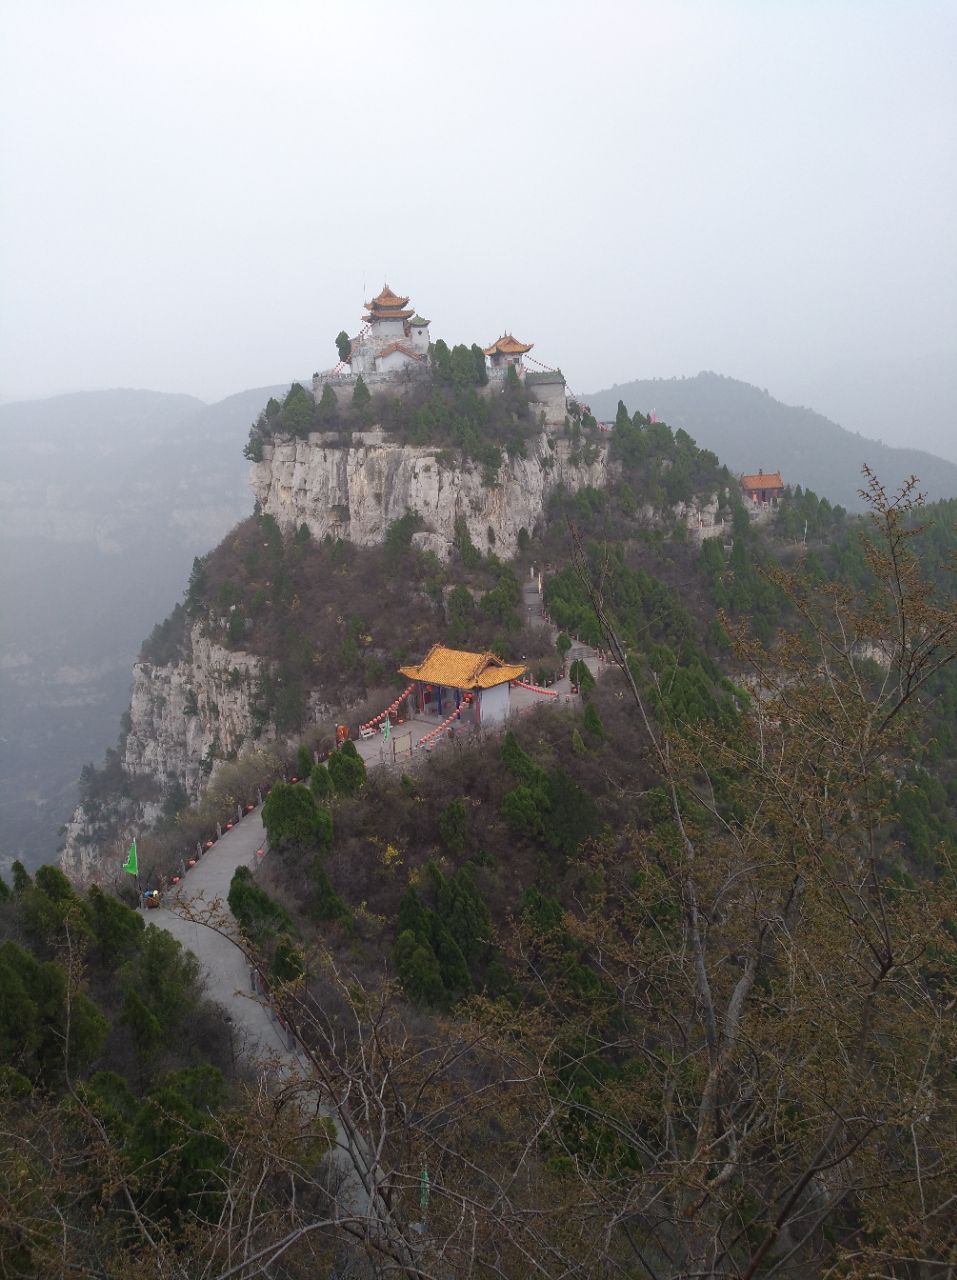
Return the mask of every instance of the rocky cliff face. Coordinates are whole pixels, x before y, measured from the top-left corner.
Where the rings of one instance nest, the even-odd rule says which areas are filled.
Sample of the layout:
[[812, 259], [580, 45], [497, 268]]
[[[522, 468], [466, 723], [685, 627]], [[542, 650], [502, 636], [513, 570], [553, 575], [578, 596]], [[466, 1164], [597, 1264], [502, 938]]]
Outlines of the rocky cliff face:
[[161, 815], [163, 794], [174, 784], [182, 786], [192, 801], [201, 795], [215, 762], [240, 751], [253, 736], [270, 737], [270, 727], [257, 722], [254, 710], [261, 672], [261, 660], [252, 655], [225, 649], [207, 637], [198, 623], [190, 631], [183, 659], [170, 665], [134, 664], [129, 729], [125, 742], [122, 765], [130, 775], [155, 781], [154, 798], [118, 798], [105, 815], [94, 816], [80, 804], [67, 825], [59, 860], [64, 872], [80, 884], [98, 877], [98, 864], [109, 843], [114, 854], [125, 848], [131, 837], [154, 822]]
[[238, 753], [255, 732], [252, 705], [258, 691], [262, 661], [257, 657], [223, 648], [204, 635], [200, 623], [191, 628], [186, 656], [178, 663], [162, 666], [146, 663], [134, 664], [130, 712], [131, 727], [125, 743], [124, 768], [133, 775], [147, 775], [166, 782], [178, 781], [193, 799], [200, 793], [208, 768], [204, 772], [203, 761]]
[[283, 529], [306, 525], [316, 539], [331, 535], [366, 545], [381, 542], [390, 523], [415, 510], [425, 521], [429, 537], [419, 539], [446, 559], [450, 553], [457, 521], [464, 519], [473, 543], [482, 551], [489, 546], [488, 530], [493, 530], [496, 553], [508, 558], [516, 552], [519, 529], [534, 530], [550, 492], [561, 484], [574, 491], [585, 486], [602, 487], [606, 482], [609, 466], [607, 445], [592, 446], [591, 461], [573, 452], [572, 442], [542, 434], [528, 442], [528, 457], [507, 460], [498, 471], [494, 484], [487, 484], [482, 468], [436, 448], [406, 446], [386, 441], [379, 432], [357, 434], [347, 448], [337, 444], [337, 436], [312, 435], [306, 440], [281, 440], [264, 446], [262, 461], [252, 465], [251, 484], [262, 511], [274, 517]]
[[[365, 545], [381, 542], [391, 522], [418, 510], [427, 526], [415, 539], [444, 558], [450, 554], [458, 523], [463, 519], [476, 548], [488, 550], [493, 536], [496, 553], [507, 558], [515, 553], [520, 529], [534, 530], [549, 494], [561, 483], [571, 490], [606, 484], [609, 468], [607, 445], [592, 445], [589, 452], [575, 454], [570, 441], [542, 435], [528, 441], [528, 458], [506, 461], [490, 484], [482, 469], [446, 451], [388, 443], [379, 432], [368, 432], [342, 447], [336, 437], [311, 436], [307, 441], [280, 441], [264, 446], [263, 460], [252, 467], [252, 487], [263, 512], [272, 515], [284, 529], [306, 525], [317, 539], [328, 534]], [[124, 842], [160, 815], [163, 794], [176, 782], [195, 800], [203, 791], [215, 762], [241, 752], [253, 739], [273, 736], [272, 727], [256, 718], [256, 703], [261, 683], [262, 659], [227, 649], [210, 639], [199, 622], [190, 629], [182, 659], [169, 665], [138, 663], [134, 666], [129, 729], [123, 755], [123, 768], [136, 778], [155, 781], [148, 800], [117, 799], [112, 816], [110, 855], [125, 847]], [[68, 826], [60, 865], [74, 878], [84, 881], [98, 875], [97, 860], [106, 850], [103, 823], [80, 806]], [[312, 691], [312, 704], [324, 701], [324, 690]]]

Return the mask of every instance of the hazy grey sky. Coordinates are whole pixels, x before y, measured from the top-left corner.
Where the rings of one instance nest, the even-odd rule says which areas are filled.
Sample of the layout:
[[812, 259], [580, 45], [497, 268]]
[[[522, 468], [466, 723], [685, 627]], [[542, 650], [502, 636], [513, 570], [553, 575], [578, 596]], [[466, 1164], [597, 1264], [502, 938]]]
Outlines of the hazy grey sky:
[[7, 0], [0, 20], [2, 141], [0, 392], [5, 398], [120, 385], [191, 392], [207, 399], [334, 364], [334, 334], [357, 329], [362, 302], [387, 280], [433, 320], [433, 335], [488, 344], [507, 326], [581, 391], [631, 379], [717, 370], [833, 413], [843, 395], [845, 424], [874, 397], [876, 380], [921, 422], [900, 421], [901, 439], [941, 449], [952, 426], [933, 422], [915, 370], [953, 380], [957, 347], [957, 5], [919, 0], [800, 0], [443, 2], [175, 0]]

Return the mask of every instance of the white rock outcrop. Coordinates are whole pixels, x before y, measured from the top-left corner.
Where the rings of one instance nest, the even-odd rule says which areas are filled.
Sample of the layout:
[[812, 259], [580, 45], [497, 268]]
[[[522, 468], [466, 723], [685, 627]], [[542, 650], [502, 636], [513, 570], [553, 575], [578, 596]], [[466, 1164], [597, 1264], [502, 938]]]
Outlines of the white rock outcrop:
[[205, 777], [202, 766], [204, 757], [221, 758], [239, 752], [254, 733], [253, 704], [259, 691], [262, 660], [252, 655], [227, 649], [205, 636], [201, 624], [194, 624], [190, 631], [186, 656], [180, 662], [162, 666], [146, 662], [134, 664], [130, 712], [131, 728], [126, 740], [123, 765], [133, 775], [148, 775], [167, 782], [178, 781], [194, 799], [201, 792]]
[[253, 709], [260, 687], [262, 659], [246, 653], [229, 650], [209, 639], [198, 622], [189, 631], [183, 659], [168, 666], [144, 662], [134, 664], [130, 711], [130, 728], [126, 737], [122, 763], [127, 773], [156, 780], [156, 800], [116, 798], [107, 826], [115, 831], [106, 848], [101, 823], [79, 805], [65, 829], [65, 839], [59, 857], [61, 867], [75, 882], [84, 884], [102, 877], [99, 862], [108, 853], [118, 856], [134, 834], [147, 828], [161, 816], [163, 792], [178, 782], [192, 801], [200, 797], [217, 763], [237, 752], [255, 737], [261, 740], [274, 736], [271, 726], [258, 722]]
[[306, 440], [279, 440], [264, 445], [262, 461], [252, 464], [251, 485], [262, 512], [273, 516], [283, 529], [306, 525], [316, 539], [329, 535], [365, 545], [381, 543], [390, 524], [412, 510], [420, 513], [431, 536], [426, 545], [447, 557], [451, 551], [457, 521], [464, 518], [474, 545], [484, 552], [489, 546], [488, 530], [493, 530], [495, 551], [506, 558], [516, 554], [519, 529], [533, 530], [540, 519], [547, 496], [562, 483], [572, 492], [585, 486], [602, 487], [608, 478], [608, 446], [603, 443], [591, 446], [590, 462], [574, 452], [573, 442], [542, 434], [527, 441], [528, 457], [505, 460], [490, 485], [480, 465], [462, 460], [457, 452], [390, 443], [377, 432], [357, 436], [345, 447], [334, 436], [312, 435]]

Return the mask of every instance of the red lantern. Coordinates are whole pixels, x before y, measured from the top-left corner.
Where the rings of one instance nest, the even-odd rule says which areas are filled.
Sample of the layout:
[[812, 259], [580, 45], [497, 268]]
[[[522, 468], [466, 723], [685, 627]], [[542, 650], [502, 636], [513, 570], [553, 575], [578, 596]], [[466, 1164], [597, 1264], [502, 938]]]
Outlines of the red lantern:
[[205, 849], [208, 850], [212, 848], [214, 844], [214, 840], [210, 840], [205, 843]]
[[171, 879], [171, 883], [175, 885], [179, 883], [181, 878], [177, 875], [174, 875]]
[[192, 867], [196, 865], [196, 859], [192, 858], [187, 861], [187, 866]]

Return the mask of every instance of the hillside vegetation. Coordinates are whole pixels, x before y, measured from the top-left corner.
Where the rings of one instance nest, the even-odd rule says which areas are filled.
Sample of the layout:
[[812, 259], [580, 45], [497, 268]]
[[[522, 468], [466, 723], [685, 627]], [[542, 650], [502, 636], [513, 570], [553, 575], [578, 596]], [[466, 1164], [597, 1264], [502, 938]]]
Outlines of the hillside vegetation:
[[256, 462], [262, 457], [263, 444], [277, 435], [305, 439], [312, 432], [335, 433], [341, 446], [348, 446], [353, 432], [376, 426], [401, 443], [454, 449], [492, 473], [501, 465], [503, 455], [526, 457], [526, 441], [540, 430], [539, 418], [514, 370], [503, 388], [484, 392], [488, 382], [484, 353], [476, 345], [450, 348], [441, 340], [431, 347], [429, 377], [404, 386], [401, 393], [378, 392], [372, 395], [360, 374], [348, 403], [341, 405], [334, 385], [325, 385], [318, 401], [298, 383], [293, 384], [281, 400], [272, 397], [251, 428], [245, 456]]
[[[33, 1235], [7, 1237], [35, 1267], [65, 1248], [74, 1265], [91, 1265], [80, 1205], [97, 1196], [115, 1268], [147, 1242], [158, 1273], [322, 1275], [344, 1266], [416, 1277], [769, 1275], [870, 1277], [944, 1273], [952, 1258], [951, 1208], [957, 1189], [955, 814], [957, 608], [953, 604], [954, 503], [929, 508], [866, 477], [871, 516], [862, 521], [805, 488], [791, 487], [769, 526], [753, 526], [726, 468], [690, 436], [620, 408], [610, 446], [619, 468], [607, 489], [557, 493], [514, 566], [461, 538], [449, 566], [414, 548], [415, 512], [393, 525], [381, 549], [312, 540], [256, 515], [195, 566], [183, 605], [144, 648], [151, 662], [175, 661], [189, 623], [270, 662], [262, 722], [281, 733], [276, 747], [224, 765], [201, 805], [168, 814], [143, 848], [153, 870], [167, 870], [218, 814], [261, 785], [270, 852], [257, 873], [234, 876], [228, 902], [246, 948], [299, 1044], [306, 1071], [271, 1108], [216, 1076], [184, 1081], [178, 1103], [143, 1077], [177, 1137], [165, 1146], [139, 1115], [139, 1085], [104, 1084], [95, 1057], [77, 1063], [73, 1091], [102, 1121], [99, 1149], [115, 1171], [109, 1199], [87, 1176], [72, 1199], [60, 1197], [45, 1165], [29, 1166]], [[602, 647], [614, 660], [597, 682], [579, 671], [580, 703], [540, 709], [501, 732], [455, 742], [401, 771], [366, 770], [351, 744], [317, 765], [300, 709], [309, 688], [360, 699], [438, 637], [470, 648], [540, 645], [535, 662], [554, 671], [560, 647], [523, 629], [520, 586], [530, 563], [543, 567], [545, 605], [557, 627]], [[41, 1126], [60, 1123], [62, 1082], [21, 1071], [14, 1134], [22, 1152]], [[312, 1117], [317, 1093], [362, 1140], [341, 1151], [337, 1191], [321, 1124], [290, 1132], [297, 1096]], [[674, 509], [714, 497], [726, 536], [698, 544]], [[171, 1201], [157, 1195], [146, 1156], [175, 1163], [201, 1143]], [[129, 785], [116, 759], [86, 780], [98, 804]], [[349, 1186], [383, 1187], [382, 1202], [358, 1207]], [[15, 914], [36, 892], [19, 878]], [[68, 910], [80, 931], [87, 905]]]
[[868, 464], [892, 491], [898, 489], [912, 474], [921, 477], [922, 487], [931, 501], [957, 497], [957, 464], [916, 449], [893, 448], [847, 430], [810, 409], [785, 405], [764, 391], [741, 381], [704, 371], [695, 377], [639, 380], [592, 393], [587, 398], [598, 418], [613, 419], [618, 401], [623, 400], [630, 412], [655, 410], [660, 418], [685, 430], [718, 455], [736, 474], [780, 470], [786, 483], [803, 486], [852, 511], [861, 511], [864, 505], [859, 493], [861, 465]]

